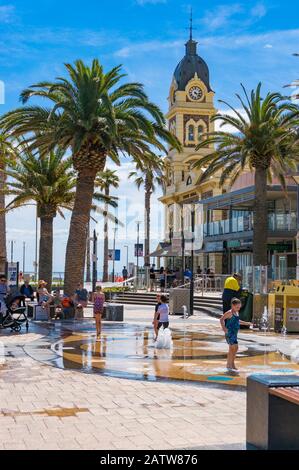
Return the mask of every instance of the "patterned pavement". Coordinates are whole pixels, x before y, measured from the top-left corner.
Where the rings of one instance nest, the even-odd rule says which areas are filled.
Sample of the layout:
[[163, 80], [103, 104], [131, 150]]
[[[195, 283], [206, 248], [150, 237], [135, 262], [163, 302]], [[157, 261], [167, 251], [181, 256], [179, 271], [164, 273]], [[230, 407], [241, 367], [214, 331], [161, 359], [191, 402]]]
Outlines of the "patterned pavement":
[[[150, 308], [140, 311], [135, 307], [126, 306], [125, 315], [126, 326], [114, 324], [105, 325], [103, 340], [99, 343], [95, 343], [93, 327], [88, 319], [76, 326], [66, 325], [62, 328], [58, 322], [54, 328], [41, 324], [20, 335], [0, 332], [0, 344], [5, 353], [5, 358], [0, 363], [0, 449], [155, 449], [245, 449], [245, 432], [246, 394], [242, 376], [232, 379], [241, 381], [230, 388], [223, 382], [220, 388], [217, 381], [206, 381], [215, 374], [223, 375], [222, 370], [214, 371], [224, 367], [224, 351], [218, 322], [205, 316], [193, 317], [185, 327], [183, 319], [171, 319], [175, 346], [172, 354], [180, 357], [163, 357], [163, 351], [156, 354], [151, 346], [151, 332], [148, 328], [152, 313]], [[258, 350], [248, 355], [248, 344], [241, 348], [238, 364], [247, 370], [258, 357], [268, 363], [256, 364], [272, 368], [292, 369], [296, 366], [288, 361], [287, 356], [273, 350], [280, 338], [270, 336], [261, 340], [261, 335], [243, 332], [242, 341], [251, 343]], [[182, 333], [188, 338], [185, 351], [182, 342]], [[210, 359], [208, 374], [201, 374]], [[274, 360], [273, 354], [278, 354], [280, 360]], [[164, 380], [172, 374], [172, 380]]]

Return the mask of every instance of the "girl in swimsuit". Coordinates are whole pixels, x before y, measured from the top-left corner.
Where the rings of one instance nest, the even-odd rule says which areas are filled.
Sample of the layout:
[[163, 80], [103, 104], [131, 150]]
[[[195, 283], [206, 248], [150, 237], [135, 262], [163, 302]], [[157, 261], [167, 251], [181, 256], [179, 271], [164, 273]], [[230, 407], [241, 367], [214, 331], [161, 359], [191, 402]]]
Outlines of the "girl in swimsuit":
[[225, 313], [223, 315], [220, 320], [221, 326], [225, 334], [226, 340], [229, 346], [229, 350], [227, 358], [227, 367], [228, 371], [238, 372], [235, 364], [235, 360], [238, 349], [238, 340], [237, 335], [241, 325], [252, 326], [252, 323], [243, 321], [239, 319], [239, 313], [241, 306], [241, 302], [238, 298], [233, 298], [231, 302], [231, 309]]
[[100, 339], [101, 331], [101, 324], [104, 305], [105, 300], [105, 296], [103, 292], [102, 291], [102, 287], [97, 285], [96, 290], [97, 291], [93, 294], [94, 310], [94, 314], [96, 325], [96, 329], [97, 341], [101, 340]]

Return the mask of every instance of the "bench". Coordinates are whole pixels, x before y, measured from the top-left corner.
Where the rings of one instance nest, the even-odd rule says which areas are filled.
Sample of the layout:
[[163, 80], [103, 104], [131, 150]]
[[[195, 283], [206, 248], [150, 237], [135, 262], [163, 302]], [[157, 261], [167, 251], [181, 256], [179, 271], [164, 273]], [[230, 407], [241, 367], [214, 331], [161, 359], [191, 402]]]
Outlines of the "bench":
[[247, 430], [246, 435], [247, 449], [276, 450], [299, 450], [299, 376], [287, 375], [281, 376], [259, 375], [254, 375], [247, 378], [247, 417], [246, 422]]
[[[269, 393], [271, 394], [270, 395], [278, 397], [288, 401], [296, 405], [299, 405], [299, 387], [280, 387], [276, 388], [270, 388]], [[298, 431], [299, 433], [299, 428]]]

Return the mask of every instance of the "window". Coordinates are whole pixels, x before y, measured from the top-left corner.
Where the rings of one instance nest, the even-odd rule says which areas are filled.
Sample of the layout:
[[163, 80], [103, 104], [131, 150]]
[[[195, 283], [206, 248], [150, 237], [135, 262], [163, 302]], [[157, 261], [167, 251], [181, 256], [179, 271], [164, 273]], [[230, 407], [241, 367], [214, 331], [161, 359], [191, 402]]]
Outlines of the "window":
[[204, 133], [204, 129], [203, 126], [198, 126], [198, 141], [200, 142], [202, 139], [202, 134]]
[[190, 141], [194, 141], [194, 127], [193, 125], [189, 125], [188, 132], [188, 140]]
[[191, 185], [192, 183], [192, 179], [190, 175], [187, 180], [186, 185]]
[[212, 197], [213, 197], [213, 191], [211, 190], [209, 191], [205, 191], [207, 192], [202, 193], [201, 198], [202, 200], [205, 199]]
[[183, 169], [182, 174], [182, 182], [186, 181], [185, 180], [185, 172]]

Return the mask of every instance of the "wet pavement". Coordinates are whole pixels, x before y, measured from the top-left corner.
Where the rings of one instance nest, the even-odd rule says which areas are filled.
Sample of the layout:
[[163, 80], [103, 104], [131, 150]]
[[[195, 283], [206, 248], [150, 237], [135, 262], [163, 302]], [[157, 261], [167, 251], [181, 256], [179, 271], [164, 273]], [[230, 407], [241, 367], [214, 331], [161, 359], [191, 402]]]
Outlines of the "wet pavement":
[[213, 324], [201, 323], [196, 326], [187, 324], [182, 327], [172, 327], [173, 346], [172, 350], [159, 350], [154, 347], [152, 329], [145, 324], [119, 323], [104, 323], [101, 341], [96, 341], [93, 321], [85, 320], [81, 322], [58, 322], [40, 325], [47, 334], [23, 346], [24, 352], [34, 359], [48, 365], [67, 370], [75, 370], [87, 373], [94, 373], [112, 377], [151, 381], [162, 380], [170, 380], [188, 382], [198, 382], [206, 384], [241, 388], [245, 387], [247, 376], [254, 373], [271, 374], [299, 374], [299, 365], [290, 360], [289, 354], [283, 353], [285, 344], [279, 335], [269, 335], [246, 330], [242, 330], [239, 335], [239, 349], [236, 363], [240, 373], [228, 373], [225, 366], [228, 347], [221, 332]]

